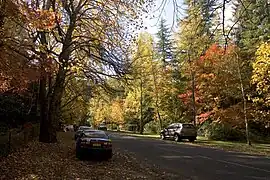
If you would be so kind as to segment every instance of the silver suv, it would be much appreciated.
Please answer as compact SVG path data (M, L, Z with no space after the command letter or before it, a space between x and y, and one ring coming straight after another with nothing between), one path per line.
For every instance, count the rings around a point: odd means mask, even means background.
M187 139L191 142L193 142L195 141L197 136L197 132L196 128L193 124L187 123L174 123L168 126L168 127L163 129L160 133L161 140L162 139L172 139L176 141L180 141L182 139Z

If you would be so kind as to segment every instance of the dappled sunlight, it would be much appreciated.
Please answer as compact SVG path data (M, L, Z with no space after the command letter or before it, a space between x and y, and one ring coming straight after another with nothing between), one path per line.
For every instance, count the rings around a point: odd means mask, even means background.
M36 180L41 179L41 177L37 175L33 174L29 174L25 176L20 178L22 180L28 180L35 179Z

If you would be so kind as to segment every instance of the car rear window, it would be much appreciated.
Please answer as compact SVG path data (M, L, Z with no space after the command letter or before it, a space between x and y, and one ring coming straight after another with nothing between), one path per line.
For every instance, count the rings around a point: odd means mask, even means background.
M98 130L89 129L84 130L85 133L89 133L96 132Z
M194 125L190 124L183 124L183 128L194 128Z
M106 134L105 133L95 132L86 132L85 134L84 132L84 137L95 138L108 138Z

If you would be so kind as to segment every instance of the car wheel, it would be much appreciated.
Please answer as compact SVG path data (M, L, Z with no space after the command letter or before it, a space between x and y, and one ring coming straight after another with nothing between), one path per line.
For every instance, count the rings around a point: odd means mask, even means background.
M106 159L108 160L112 158L113 154L112 152L108 152L107 154L106 152Z
M174 140L175 142L179 142L180 140L179 135L177 134L174 135Z
M78 151L80 150L76 150L76 159L77 157L80 161L82 158L82 156L80 152Z
M194 142L195 140L195 138L189 138L189 142Z
M160 136L161 140L165 140L165 138L164 134L160 134Z

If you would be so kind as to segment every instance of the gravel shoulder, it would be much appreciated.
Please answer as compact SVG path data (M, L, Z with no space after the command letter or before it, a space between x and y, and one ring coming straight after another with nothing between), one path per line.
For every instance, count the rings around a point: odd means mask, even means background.
M35 141L31 143L26 147L21 149L18 151L13 153L6 157L1 159L0 164L0 180L13 179L90 179L107 180L114 179L156 179L154 180L163 179L171 179L169 175L154 166L138 160L130 153L119 148L114 148L114 154L112 159L108 161L81 161L75 158L75 143L73 139L73 133L68 132L64 133L59 133L59 143L55 144L45 144Z

